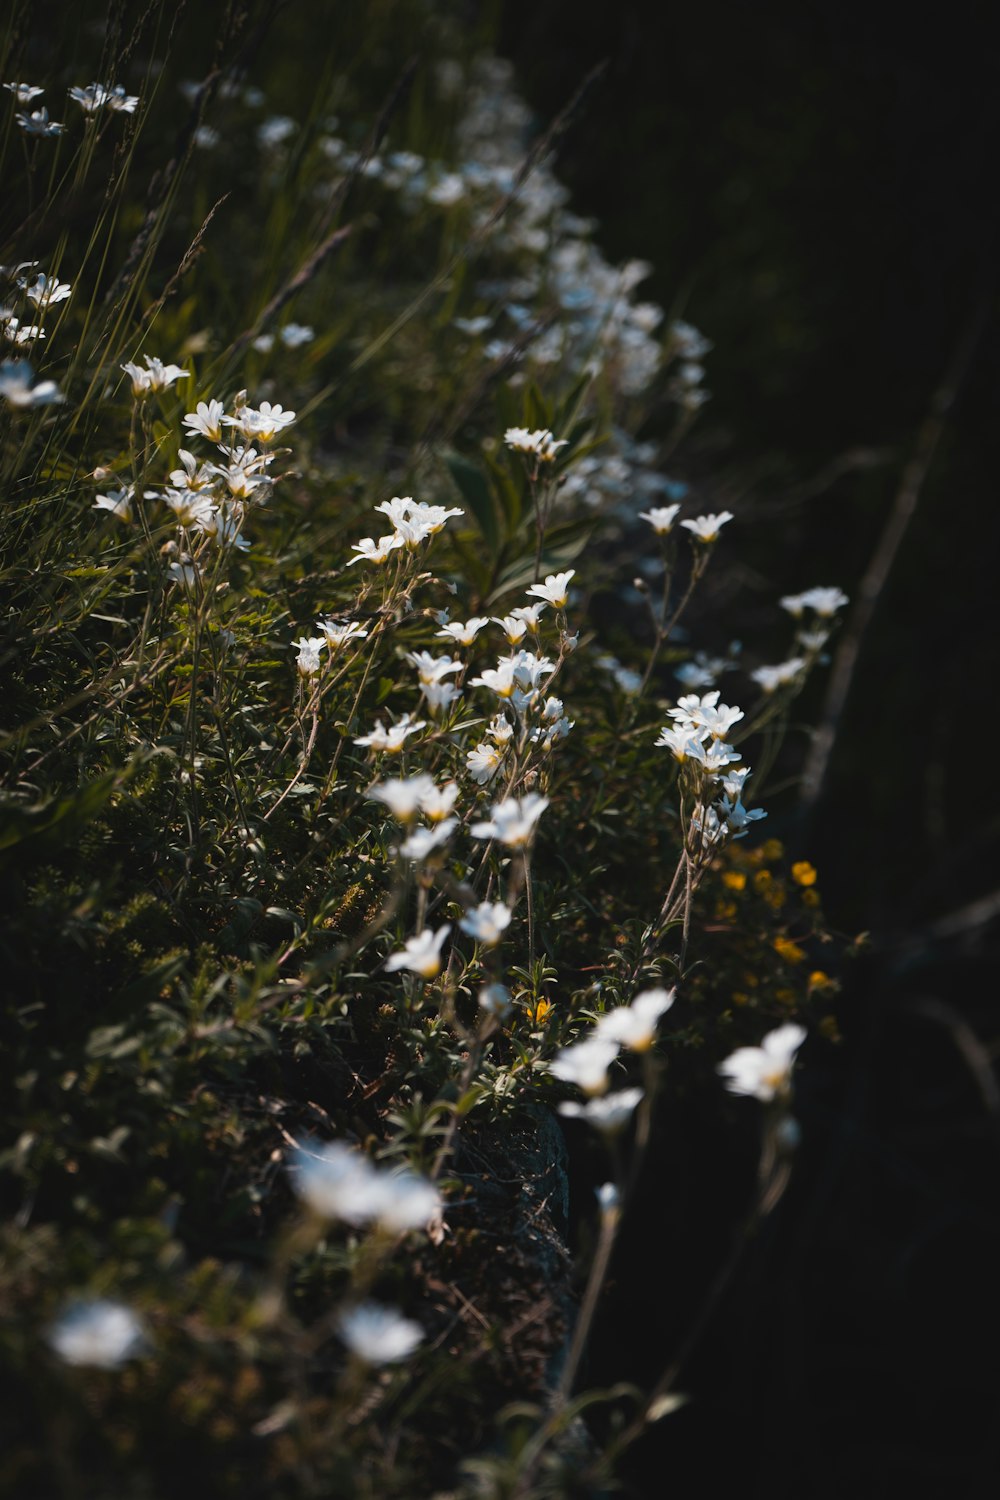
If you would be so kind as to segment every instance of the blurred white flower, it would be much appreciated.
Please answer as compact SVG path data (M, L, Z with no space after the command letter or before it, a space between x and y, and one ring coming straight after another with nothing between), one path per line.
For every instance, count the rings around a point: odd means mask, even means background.
M657 535L666 535L673 530L674 522L681 508L678 503L663 507L653 507L647 512L639 512L640 518L648 520Z
M757 683L766 694L771 694L781 687L793 682L801 673L806 664L806 660L800 657L796 657L774 666L763 666L751 672L751 679Z
M643 1090L637 1086L589 1099L585 1102L565 1101L558 1105L558 1112L565 1117L581 1119L604 1133L613 1134L627 1123L643 1096Z
M511 1012L512 1006L510 991L503 984L493 983L479 990L478 1001L479 1006L489 1015L500 1021L504 1020Z
M795 1056L807 1036L804 1028L794 1023L788 1023L767 1034L759 1047L740 1047L718 1066L717 1070L724 1079L726 1088L733 1093L755 1097L762 1102L769 1102L789 1092Z
M19 126L26 134L41 137L53 137L62 134L66 128L65 124L50 119L47 108L43 107L28 114L18 112L15 116L16 121Z
M440 1195L431 1182L409 1171L383 1171L378 1169L358 1150L340 1141L323 1144L307 1141L298 1143L291 1154L290 1173L295 1190L313 1212L324 1218L339 1219L356 1226L375 1223L390 1233L402 1233L424 1227L441 1213Z
M69 97L80 105L84 109L85 113L92 114L104 106L109 97L109 88L99 83L95 82L86 87L70 87L68 91Z
M714 542L718 537L722 527L735 517L732 513L725 511L718 514L707 514L696 518L682 521L681 526L689 530L696 541L706 545Z
M499 943L505 930L512 920L512 912L504 902L491 903L485 902L468 910L459 922L460 929L486 947L492 947Z
M341 1339L353 1355L368 1364L377 1365L399 1362L409 1357L423 1340L424 1334L419 1324L402 1316L394 1310L372 1302L364 1302L342 1313L337 1321Z
M376 720L375 729L368 735L354 738L354 744L369 747L373 750L396 755L401 752L408 737L426 726L426 721L412 721L410 714L404 714L397 722L386 729L380 719Z
M558 1052L550 1065L552 1074L562 1081L574 1084L589 1094L604 1094L608 1084L607 1071L618 1055L618 1044L610 1039L602 1037L595 1032L582 1041L574 1043Z
M133 516L132 504L134 495L134 486L129 486L116 490L106 495L97 495L93 508L109 512L118 519L127 522L131 521Z
M442 966L441 949L451 928L451 924L445 924L435 933L426 927L416 936L406 939L403 950L393 953L386 959L385 968L388 972L408 969L426 979L432 979L439 973Z
M17 103L22 104L27 104L44 92L44 88L20 82L8 82L3 84L4 89L12 93Z
M90 1366L110 1370L143 1353L148 1346L141 1321L127 1305L109 1299L97 1298L77 1301L69 1306L48 1329L47 1339L50 1346L65 1363L77 1366Z
M658 987L637 994L630 1005L618 1007L605 1013L598 1019L595 1032L598 1036L635 1051L647 1051L655 1039L658 1020L674 1003L677 990Z
M473 837L484 839L494 839L509 847L525 847L531 840L537 823L542 813L549 806L549 799L536 793L529 793L522 798L510 798L494 804L490 811L489 819L472 824L470 831Z
M393 778L370 787L367 794L370 799L382 802L402 822L412 821L420 809L423 798L436 789L432 777L425 772L406 778Z
M65 399L53 380L35 381L35 373L30 363L23 360L5 360L0 365L0 395L13 407L27 409L36 406L61 403Z
M529 430L524 428L512 427L505 430L504 439L506 445L514 451L534 455L540 462L553 462L560 448L567 445L568 440L555 440L549 429Z
M848 597L839 587L815 587L796 595L785 596L779 601L782 608L797 618L801 617L805 609L810 609L821 618L831 618L850 601Z
M436 849L443 846L458 825L458 820L454 818L447 818L431 828L420 827L414 830L399 848L399 854L416 863L422 862Z

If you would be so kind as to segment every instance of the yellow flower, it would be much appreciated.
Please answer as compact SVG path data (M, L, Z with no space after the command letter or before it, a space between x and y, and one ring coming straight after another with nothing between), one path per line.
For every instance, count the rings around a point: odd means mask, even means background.
M804 887L813 886L817 879L817 872L814 866L808 861L799 861L792 864L791 873L796 883Z
M774 950L789 963L797 964L803 961L806 955L803 949L788 937L778 936L773 941Z
M784 854L784 845L777 839L773 838L768 840L763 844L761 852L766 860L773 861L781 859Z
M747 877L745 872L732 870L724 873L722 877L723 883L728 889L735 891L741 891L745 889L747 882Z

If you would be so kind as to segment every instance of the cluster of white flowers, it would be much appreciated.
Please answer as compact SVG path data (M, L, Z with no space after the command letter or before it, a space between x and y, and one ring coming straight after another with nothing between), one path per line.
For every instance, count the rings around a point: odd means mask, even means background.
M655 744L670 749L676 760L696 773L695 800L691 821L692 828L700 834L703 847L710 848L728 836L743 837L751 824L767 815L762 809L747 810L742 801L743 788L751 773L749 767L732 768L741 760L740 753L725 742L729 732L745 716L742 709L719 703L720 690L713 690L702 696L692 694L683 696L669 713L674 724L664 726ZM710 787L720 785L724 795L710 806L706 794Z
M780 688L800 683L818 659L829 638L834 618L849 601L848 596L837 587L816 586L799 594L785 596L779 601L782 608L800 623L796 631L797 654L778 664L761 666L750 675L766 695L774 695Z
M376 540L368 537L351 546L356 555L349 564L365 561L382 564L399 548L414 552L419 549L422 543L440 532L451 517L464 515L464 511L460 508L416 502L410 497L394 497L375 506L376 512L387 516L393 529Z
M642 395L666 365L673 371L667 392L685 412L694 413L707 399L702 360L712 346L692 324L678 320L666 327L662 308L635 295L652 266L636 259L615 268L592 240L596 224L567 209L569 194L546 162L537 163L525 181L518 180L536 122L514 89L512 65L495 56L480 56L462 83L465 112L456 135L458 158L447 166L410 151L388 151L367 160L334 132L321 137L320 147L337 173L355 172L395 195L407 212L430 207L447 213L460 203L475 229L490 227L491 240L504 260L517 265L515 274L482 278L474 287L479 309L472 315L456 315L453 327L467 339L484 339L484 357L495 362L521 360L540 375L555 367L597 375L625 399ZM578 496L586 505L643 503L664 492L674 500L676 483L657 471L657 444L639 444L617 428L599 453L586 455L559 489L562 504ZM552 462L563 439L549 447L520 449L537 462ZM501 223L494 223L497 195L514 195ZM515 428L509 431L523 440L545 435ZM515 385L527 376L517 370L508 379Z
M567 1101L559 1105L559 1112L567 1117L583 1119L602 1132L613 1133L625 1125L644 1095L642 1088L632 1087L608 1093L609 1070L623 1048L638 1052L647 1051L654 1043L659 1019L674 1003L676 991L658 987L638 993L629 1006L620 1006L604 1013L586 1037L559 1051L551 1063L551 1073L562 1081L575 1085L589 1096L586 1102Z
M69 98L83 109L85 116L91 117L104 108L117 113L130 114L135 112L140 102L139 97L129 95L123 85L104 85L96 82L84 87L73 86L68 89ZM64 123L50 119L47 108L41 107L28 113L16 112L15 121L26 135L42 138L60 136L67 129ZM15 81L3 85L17 104L28 105L44 93L43 87Z
M426 1179L408 1170L377 1169L362 1152L338 1141L322 1145L312 1142L300 1142L292 1153L290 1168L292 1183L297 1193L311 1210L322 1218L342 1221L356 1227L372 1225L387 1233L400 1234L425 1228L439 1218L442 1206L439 1191Z
M179 467L170 471L165 487L144 489L143 499L162 502L173 514L185 549L169 566L170 577L189 588L202 570L197 555L209 542L221 549L248 551L250 544L241 533L250 508L264 504L271 497L274 481L267 471L277 455L266 446L295 419L296 414L264 400L257 408L247 405L245 392L239 392L228 415L221 399L198 402L194 411L186 413L181 421L188 437L210 441L221 458L201 459L185 448L178 449ZM143 366L127 361L121 368L129 375L135 400L140 402L190 376L189 370L147 355ZM133 518L135 498L133 485L96 496L94 507L128 523ZM317 649L327 643L326 635L314 643ZM252 438L260 447L249 446Z
M6 305L0 302L0 339L19 348L35 346L46 338L46 331L40 320L51 308L67 300L72 292L72 286L37 270L38 262L32 261L9 267L0 267L0 284L6 284ZM64 399L55 382L50 380L36 380L32 364L22 360L4 360L0 368L0 393L11 406L22 408L61 403ZM21 298L29 307L18 305Z

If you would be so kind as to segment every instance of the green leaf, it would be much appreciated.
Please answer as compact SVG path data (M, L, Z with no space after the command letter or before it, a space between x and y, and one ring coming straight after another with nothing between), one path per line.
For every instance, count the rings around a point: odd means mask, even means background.
M445 461L452 479L469 509L493 555L500 549L500 530L498 513L492 490L480 468L457 453L452 452L445 456Z

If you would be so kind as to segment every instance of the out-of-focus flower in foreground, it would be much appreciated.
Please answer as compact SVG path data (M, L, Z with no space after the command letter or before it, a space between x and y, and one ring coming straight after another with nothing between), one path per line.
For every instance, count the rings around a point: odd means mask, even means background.
M732 1093L754 1097L764 1103L789 1093L795 1057L807 1034L804 1028L794 1023L788 1023L767 1034L759 1047L740 1047L720 1064L717 1070L724 1079L726 1088Z

